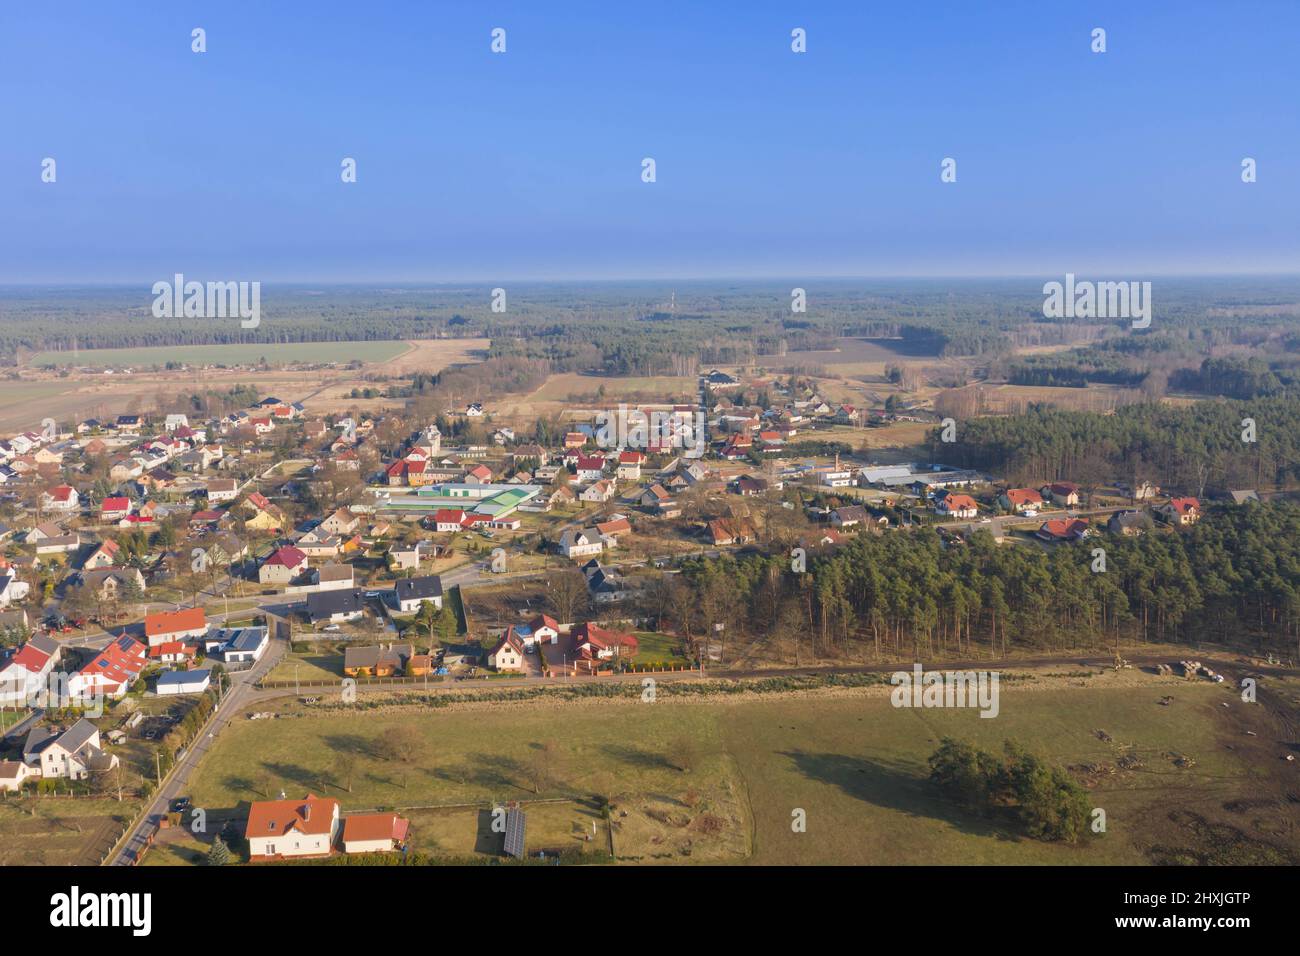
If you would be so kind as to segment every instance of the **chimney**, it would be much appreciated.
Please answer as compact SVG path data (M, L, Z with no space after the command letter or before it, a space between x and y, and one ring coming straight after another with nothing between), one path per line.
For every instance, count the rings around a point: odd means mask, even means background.
M304 821L309 821L311 812L311 802L306 802L303 807L303 811L302 813Z

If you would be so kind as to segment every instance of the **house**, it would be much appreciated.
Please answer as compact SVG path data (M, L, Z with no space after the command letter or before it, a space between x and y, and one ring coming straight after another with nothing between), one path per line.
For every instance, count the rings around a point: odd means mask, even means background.
M756 540L757 534L750 519L745 518L721 518L708 522L708 531L715 546L723 546L737 544L749 544Z
M130 499L123 496L107 497L101 502L99 518L102 523L116 523L130 514L132 509Z
M1040 539L1048 541L1077 541L1091 534L1089 523L1085 520L1077 518L1054 519L1044 522L1036 533Z
M206 496L210 505L234 500L238 496L239 486L237 479L231 478L212 478L207 481Z
M160 696L164 696L188 694L199 694L204 692L209 688L211 673L207 668L196 670L176 670L163 673L158 676L155 685L155 691Z
M1113 513L1107 523L1107 530L1111 533L1126 536L1136 536L1144 533L1153 527L1153 521L1147 512L1132 510L1126 510Z
M37 769L19 760L0 760L0 792L16 792L20 790L28 778L39 776Z
M554 645L558 643L560 627L559 623L548 615L542 614L528 623L525 629L528 635L524 642L527 649L531 649L535 645L548 643Z
M1043 487L1040 491L1044 497L1050 498L1052 502L1064 507L1078 506L1080 499L1078 485L1071 482L1055 482Z
M30 591L30 586L27 582L19 580L13 568L9 568L4 572L0 574L0 609L4 609L10 605L27 597Z
M351 565L343 564L327 564L311 573L317 587L320 591L345 589L353 587L355 583L354 569Z
M84 667L68 680L68 696L75 699L87 699L99 694L109 697L120 698L139 677L147 663L146 646L124 634L113 641Z
M523 657L525 650L520 638L515 634L513 628L507 628L501 639L488 655L488 665L500 672L523 672Z
M438 509L433 516L434 531L443 532L455 532L463 530L467 525L467 513L460 509Z
M645 464L646 456L640 451L621 451L619 455L617 464L616 477L621 480L639 480L641 476L641 468Z
M575 475L579 482L591 482L596 481L602 477L607 463L604 457L579 455L575 467Z
M579 495L580 500L586 502L605 503L612 499L616 494L614 483L608 480L598 480L582 491Z
M409 830L409 821L395 813L351 814L343 820L342 843L344 853L391 852L405 846Z
M42 493L40 499L42 508L49 511L64 512L71 512L77 510L80 504L80 496L76 489L68 485L59 485L47 491Z
M340 817L338 800L307 795L300 800L255 801L251 803L245 834L249 844L250 860L261 861L292 857L322 856L330 853L338 831Z
M273 531L281 531L285 523L285 517L282 510L259 492L252 492L244 500L243 507L252 513L245 521L245 526L256 530Z
M485 413L481 403L471 403L466 406L465 413L466 417L482 417Z
M568 450L577 449L582 447L586 444L588 437L584 432L567 432L564 437L563 442L563 449Z
M554 490L547 499L548 507L555 507L573 504L577 499L576 493L567 485L561 485Z
M114 540L106 540L99 545L83 563L83 570L92 570L111 567L115 564L120 551L119 545Z
M395 600L399 611L403 613L415 613L426 600L439 609L443 606L443 592L441 578L435 574L420 577L401 579L395 584Z
M385 644L346 648L343 667L344 674L355 677L383 677L392 676L402 669L404 664L413 656L413 647L409 644Z
M219 642L219 652L226 663L254 663L260 659L269 645L269 629L265 627L243 627L239 628L216 630L209 635L208 641L215 640Z
M769 484L766 479L746 475L736 479L732 482L731 489L736 494L748 497L759 496L768 490Z
M331 534L343 536L355 532L360 525L361 520L360 516L353 513L350 509L340 508L327 517L321 522L319 527Z
M83 717L66 730L62 731L40 725L29 731L23 749L23 761L30 766L35 766L43 778L66 778L74 780L84 779L92 773L110 770L118 766L118 758L101 749L98 727Z
M358 588L343 590L320 591L309 594L307 598L307 614L313 624L326 623L339 623L359 619L364 614L364 592Z
M831 512L830 521L833 526L840 529L851 528L868 521L869 517L865 507L860 505L853 505L837 508Z
M661 509L667 504L672 504L672 496L662 484L656 483L645 490L639 498L639 502L642 507Z
M1189 526L1198 521L1201 515L1201 507L1198 499L1194 497L1177 497L1172 499L1167 503L1157 507L1156 511L1169 522L1182 526Z
M1231 490L1229 494L1234 504L1260 503L1260 499L1257 492L1253 490Z
M1043 507L1043 496L1039 491L1028 488L1015 488L1007 490L997 498L1000 508L1015 513L1021 513L1027 510L1037 510Z
M27 707L47 685L48 678L60 658L61 644L53 638L45 635L34 635L14 653L12 657L0 668L0 707Z
M630 657L635 655L639 648L638 639L632 634L616 632L604 629L593 623L585 623L575 627L571 633L575 669L594 673L601 661L607 661L615 657Z
M598 533L606 540L607 546L611 547L616 544L618 538L631 533L632 529L630 523L626 517L620 516L613 516L609 521L597 523L595 527Z
M299 536L295 542L295 547L308 557L333 557L337 556L341 547L341 541L337 536L326 532L321 526L317 527Z
M493 482L494 478L492 470L485 465L480 463L467 470L462 480L466 484L489 484Z
M605 569L597 559L593 559L582 569L587 581L587 586L591 599L599 604L615 603L624 599L628 594L627 582L617 572Z
M181 641L187 638L202 638L208 631L205 610L200 607L148 614L145 619L145 632L150 648L169 641Z
M978 516L978 506L975 500L967 494L955 493L949 493L942 498L935 504L935 509L938 514L959 518L974 518Z
M288 584L306 572L309 567L307 554L302 550L293 546L283 546L271 554L263 563L259 569L259 582L263 584Z
M76 583L84 587L102 601L109 602L124 598L133 591L138 595L143 595L146 589L146 581L140 570L132 567L123 568L109 567L80 572L75 579Z
M187 666L199 653L198 645L188 644L183 641L165 641L165 644L158 644L149 649L149 659L158 663L182 663Z
M575 558L598 554L603 550L604 544L598 532L593 528L568 529L562 534L558 547L559 553L568 558Z

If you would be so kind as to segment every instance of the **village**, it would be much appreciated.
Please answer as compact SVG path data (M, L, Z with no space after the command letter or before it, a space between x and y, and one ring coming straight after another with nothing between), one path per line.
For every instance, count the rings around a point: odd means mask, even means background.
M314 417L304 404L267 397L246 410L201 422L180 411L81 421L66 429L53 422L0 441L5 521L0 526L0 714L5 715L0 790L93 793L123 785L120 751L161 781L164 757L141 757L164 743L170 765L235 681L254 680L261 692L355 685L595 678L619 674L699 672L730 663L726 641L703 621L695 635L649 629L642 599L654 578L695 557L750 552L789 555L795 571L854 536L935 527L952 548L983 531L1005 546L1047 548L1099 535L1171 533L1200 519L1201 502L1145 483L1086 486L1060 479L1014 488L994 476L933 462L877 462L841 439L856 430L927 420L925 410L867 409L821 401L811 383L712 370L700 376L700 403L620 407L619 414L656 427L611 436L596 413L575 411L558 441L543 445L524 422L500 423L484 402L447 410L440 422L410 422L398 414ZM269 817L268 833L335 837L339 808L310 800L255 805L251 818ZM343 844L402 843L403 821L386 817L350 824L365 835ZM765 408L740 399L760 389L780 399ZM260 855L292 855L284 842ZM1255 501L1254 492L1239 492L1231 503Z

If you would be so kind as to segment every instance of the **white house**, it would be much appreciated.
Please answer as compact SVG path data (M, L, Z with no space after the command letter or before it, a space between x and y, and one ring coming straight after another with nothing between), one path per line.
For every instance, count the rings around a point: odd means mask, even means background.
M340 818L338 801L309 794L299 800L255 801L251 804L245 837L249 841L250 860L266 860L289 857L327 856L331 850L338 831Z
M101 750L99 732L93 723L83 718L63 732L40 725L30 731L23 750L23 761L38 768L43 778L69 778L75 780L83 779L93 772L112 769L118 765L118 758Z
M420 577L401 579L395 583L395 600L399 611L403 613L415 613L422 603L426 601L441 609L443 605L443 594L440 576L431 575Z
M560 553L566 557L575 558L599 554L604 549L604 544L600 535L594 528L566 530L561 537L559 544Z
M210 685L211 672L206 668L202 669L183 671L169 671L159 675L157 679L155 689L159 696L203 693Z

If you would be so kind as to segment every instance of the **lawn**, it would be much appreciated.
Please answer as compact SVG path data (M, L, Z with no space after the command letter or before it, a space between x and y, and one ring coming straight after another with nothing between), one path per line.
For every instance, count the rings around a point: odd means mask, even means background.
M674 636L653 632L634 631L639 643L638 652L633 660L635 666L665 666L680 665L688 662L682 653L681 639Z
M461 807L464 821L429 823L426 848L458 853L477 838L473 814L496 801L568 798L588 807L592 793L613 794L615 851L620 860L745 862L764 864L1128 864L1196 860L1207 862L1283 862L1296 859L1297 809L1285 799L1293 771L1267 749L1282 731L1264 708L1249 708L1221 686L1109 670L1092 676L1058 675L1004 683L998 719L981 719L974 710L914 710L892 708L885 688L684 698L665 686L652 704L630 699L475 703L434 710L405 706L258 721L240 720L230 727L199 769L191 788L196 806L240 810L269 792L315 792L340 798L345 811L386 807ZM1009 815L983 819L940 797L927 780L927 758L947 734L997 752L1009 737L1050 762L1071 767L1107 817L1107 833L1072 846L1025 839ZM579 806L545 827L547 841L561 838L585 818ZM385 752L385 744L402 727L413 736L404 758ZM805 833L791 829L796 810L808 820Z

